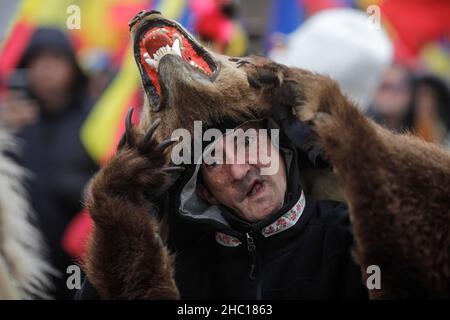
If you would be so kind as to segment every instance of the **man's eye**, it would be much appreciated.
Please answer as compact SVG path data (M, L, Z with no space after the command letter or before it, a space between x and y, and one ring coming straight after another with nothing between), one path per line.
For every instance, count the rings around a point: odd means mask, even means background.
M209 169L211 169L217 166L218 164L217 160L210 160L209 163L206 164L206 168Z
M249 145L254 141L254 137L246 136L244 139L244 143L247 147Z

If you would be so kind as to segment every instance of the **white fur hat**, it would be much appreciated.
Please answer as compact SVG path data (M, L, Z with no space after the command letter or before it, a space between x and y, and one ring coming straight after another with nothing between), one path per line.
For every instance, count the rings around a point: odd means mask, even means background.
M286 46L282 48L276 48L269 53L270 58L280 63L293 67L298 67L328 75L338 81L344 93L351 99L359 104L362 109L366 109L370 104L382 78L383 74L392 61L393 51L392 43L381 27L375 23L373 18L358 10L343 8L345 9L333 9L322 11L310 18L296 30L288 36Z

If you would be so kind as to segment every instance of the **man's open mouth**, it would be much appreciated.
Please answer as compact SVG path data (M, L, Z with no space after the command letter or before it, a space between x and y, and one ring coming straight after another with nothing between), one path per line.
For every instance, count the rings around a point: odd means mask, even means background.
M246 195L247 197L252 198L261 193L264 189L264 182L261 180L255 180L250 186L248 191Z
M139 29L137 36L138 42L135 42L135 55L139 60L141 73L144 80L144 88L151 102L154 111L158 111L160 107L162 92L161 86L158 75L159 65L162 58L166 55L171 54L182 58L191 72L195 72L213 82L217 69L217 65L207 51L186 31L174 21L158 18L146 21ZM139 57L136 56L139 52Z

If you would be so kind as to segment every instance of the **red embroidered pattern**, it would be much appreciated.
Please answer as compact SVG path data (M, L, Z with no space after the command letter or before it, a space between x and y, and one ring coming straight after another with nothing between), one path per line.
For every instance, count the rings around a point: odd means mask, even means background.
M264 237L268 237L283 231L295 225L303 212L306 203L305 198L303 191L302 191L301 195L298 201L291 209L278 219L270 225L262 229L262 233Z
M262 229L262 234L264 237L268 237L288 229L297 223L302 214L306 203L305 198L303 190L299 199L295 205L287 212L282 216L274 222L268 226ZM241 241L237 238L220 232L216 232L215 238L218 243L227 247L236 247L240 245Z
M241 241L235 237L219 232L216 232L216 240L218 243L228 247L236 247L241 244Z

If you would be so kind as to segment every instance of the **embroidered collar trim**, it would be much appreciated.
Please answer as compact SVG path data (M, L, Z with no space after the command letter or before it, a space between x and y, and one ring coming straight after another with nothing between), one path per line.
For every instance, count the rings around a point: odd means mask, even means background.
M303 190L299 199L295 205L278 219L268 226L262 229L262 235L267 238L268 237L276 234L286 230L290 228L295 225L301 216L305 207L306 202L305 198Z
M299 199L294 206L279 218L271 224L265 227L261 231L262 235L267 238L274 235L286 230L290 228L296 224L300 218L304 210L306 204L306 200L303 192L303 190ZM235 247L239 246L242 242L237 238L220 232L216 232L215 238L218 243L224 246L229 247Z

